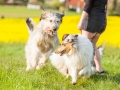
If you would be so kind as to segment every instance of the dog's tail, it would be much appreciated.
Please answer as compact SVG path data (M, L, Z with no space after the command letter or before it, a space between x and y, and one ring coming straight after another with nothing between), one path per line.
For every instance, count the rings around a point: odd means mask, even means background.
M61 73L63 73L61 74L67 76L68 74L68 70L65 64L65 59L64 61L63 57L58 54L53 53L50 57L51 62L54 67Z
M97 48L101 56L103 54L106 44L106 42L103 43L103 44L98 47Z
M26 22L28 29L29 34L31 34L33 31L36 24L33 20L32 18L28 18L27 17Z

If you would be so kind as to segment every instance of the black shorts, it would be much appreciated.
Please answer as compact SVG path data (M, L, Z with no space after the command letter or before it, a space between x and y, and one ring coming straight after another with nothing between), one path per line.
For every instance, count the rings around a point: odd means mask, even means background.
M85 30L89 32L94 33L96 32L101 34L104 30L105 32L106 24L106 18L102 16L89 16L91 17L86 17L82 25L82 30Z

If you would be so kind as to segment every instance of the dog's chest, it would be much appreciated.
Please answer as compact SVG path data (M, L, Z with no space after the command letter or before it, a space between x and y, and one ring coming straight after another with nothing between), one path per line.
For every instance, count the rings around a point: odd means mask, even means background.
M55 40L58 38L52 37L47 37L49 38L43 37L45 38L40 39L37 44L38 47L42 53L46 53L50 50L55 50L53 49L57 46L55 45L59 42L56 42L59 40Z
M80 59L76 56L72 56L68 57L67 55L64 55L65 63L69 68L73 68L80 69L84 67Z

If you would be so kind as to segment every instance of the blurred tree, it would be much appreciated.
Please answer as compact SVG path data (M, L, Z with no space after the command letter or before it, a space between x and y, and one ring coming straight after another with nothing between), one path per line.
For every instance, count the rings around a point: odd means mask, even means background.
M120 16L120 0L117 0L116 9L115 7L116 12L117 13L115 14Z
M60 0L52 0L49 4L50 7L53 8L58 9L62 6L63 8L65 5L63 4L66 4L58 1Z
M5 4L5 0L0 0L0 4Z
M44 0L37 0L43 3L46 1Z
M28 3L31 4L36 4L41 6L44 5L45 1L46 0L28 0Z
M108 15L116 15L120 16L120 0L110 0L110 2L108 6Z
M33 4L37 4L37 1L39 0L28 0L28 3Z

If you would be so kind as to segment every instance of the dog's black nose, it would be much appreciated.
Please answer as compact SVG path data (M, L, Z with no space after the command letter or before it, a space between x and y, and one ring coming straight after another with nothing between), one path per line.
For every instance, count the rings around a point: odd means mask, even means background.
M58 29L56 28L52 29L55 31Z

